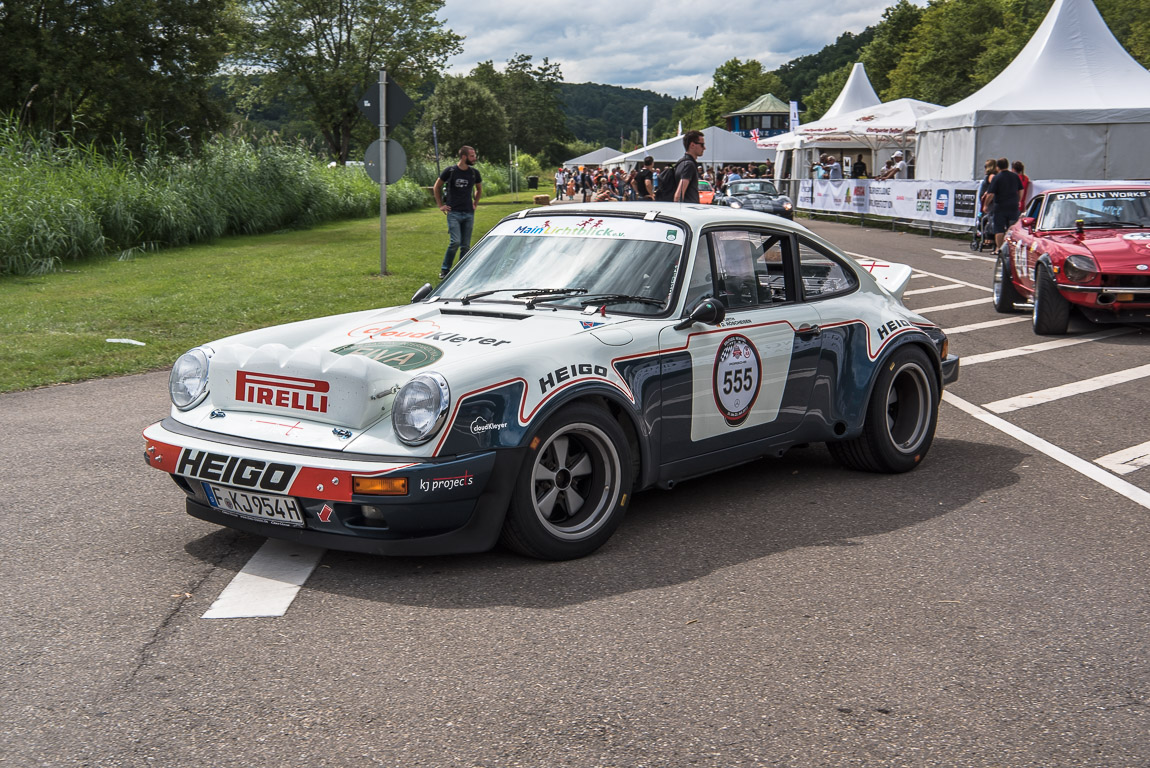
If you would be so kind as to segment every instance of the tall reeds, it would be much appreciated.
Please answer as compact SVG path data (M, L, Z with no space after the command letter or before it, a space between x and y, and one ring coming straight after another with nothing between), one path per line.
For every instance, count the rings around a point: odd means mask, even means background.
M255 233L310 226L322 222L377 214L380 191L361 168L328 167L301 146L270 140L255 141L235 136L219 136L200 147L177 154L151 149L138 159L121 146L101 147L74 144L67 135L33 136L18 129L15 120L0 118L0 274L37 274L55 270L67 262L108 255L129 255L141 251L208 240L225 235ZM393 213L428 205L427 193L407 177L388 189L388 210Z

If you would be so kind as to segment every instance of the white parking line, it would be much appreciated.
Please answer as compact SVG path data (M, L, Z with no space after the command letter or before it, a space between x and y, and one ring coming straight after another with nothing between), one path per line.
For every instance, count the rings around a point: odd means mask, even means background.
M300 590L327 550L303 546L269 538L230 583L202 617L208 619L283 616Z
M1095 459L1095 463L1118 474L1129 474L1141 468L1150 466L1150 441L1142 444Z
M1083 336L1071 337L1004 350L962 357L961 367L966 368L972 365L1047 351L1055 349L1104 339L1133 332L1134 328L1117 328Z
M944 280L953 283L992 293L994 289L985 285L977 284L964 281L951 277L914 268L915 275L920 274ZM854 252L843 251L856 259L872 259L872 257Z
M1150 510L1150 493L1128 482L1116 477L1103 469L1068 452L980 408L944 390L943 400L960 409L979 420L1074 470L1145 508Z
M949 290L954 290L963 287L954 283L941 286L936 286L928 288L905 291L903 295L906 296L931 293Z
M1104 388L1150 376L1150 364L1134 368L1021 395L989 403L982 406L993 413L1005 413Z
M987 304L993 301L987 297L982 299L970 300L961 302L912 310L919 314L924 314L928 312L935 312L974 306Z
M997 320L982 322L943 330L948 336L958 334L1000 326L1022 322L1031 322L1031 317L1010 317Z

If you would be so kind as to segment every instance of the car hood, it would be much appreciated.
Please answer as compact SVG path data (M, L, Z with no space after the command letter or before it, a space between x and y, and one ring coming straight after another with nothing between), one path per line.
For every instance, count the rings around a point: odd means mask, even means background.
M1081 240L1074 235L1063 236L1075 245L1087 248L1103 272L1120 273L1145 274L1150 267L1150 231L1133 231L1123 230L1088 231ZM1138 270L1140 264L1144 269Z
M479 368L504 374L497 359L502 356L523 360L526 348L584 334L609 347L631 342L631 334L622 326L633 318L600 316L569 311L531 310L503 305L448 305L422 304L295 323L247 333L207 345L212 352L208 381L210 398L194 411L176 416L182 421L214 431L251 435L259 418L231 418L232 414L267 414L362 431L388 413L394 395L410 379L428 370L471 379ZM226 413L229 418L212 418L212 411Z

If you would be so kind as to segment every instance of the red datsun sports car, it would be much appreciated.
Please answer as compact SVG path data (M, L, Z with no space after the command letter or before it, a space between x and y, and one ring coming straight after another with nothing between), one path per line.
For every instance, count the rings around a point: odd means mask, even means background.
M1033 329L1038 335L1062 335L1067 329L1072 306L1089 320L1100 323L1150 323L1150 184L1116 184L1053 189L1033 197L1024 215L1009 230L994 268L994 308L1001 313L1017 312L1015 304L1033 301Z

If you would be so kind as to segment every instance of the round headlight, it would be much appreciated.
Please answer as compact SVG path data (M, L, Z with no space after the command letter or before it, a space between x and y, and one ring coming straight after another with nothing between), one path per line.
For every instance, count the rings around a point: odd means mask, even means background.
M196 406L206 397L208 390L209 349L195 348L179 357L171 370L169 381L169 389L172 402L179 410L187 410Z
M742 203L737 200L731 200L729 203L730 208L739 209L743 207Z
M1090 281L1097 275L1098 271L1097 267L1094 262L1089 256L1077 254L1073 254L1066 259L1063 265L1063 274L1066 279L1072 282L1079 283L1085 283Z
M410 445L417 445L425 442L435 435L445 422L450 403L450 395L447 383L441 375L434 373L426 373L415 377L402 387L395 398L392 417L394 430L401 441Z

